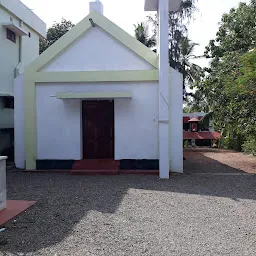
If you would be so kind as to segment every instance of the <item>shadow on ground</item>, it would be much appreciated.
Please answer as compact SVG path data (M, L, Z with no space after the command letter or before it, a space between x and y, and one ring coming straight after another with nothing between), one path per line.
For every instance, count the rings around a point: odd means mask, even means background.
M2 232L0 240L7 243L0 250L0 251L15 254L21 252L31 255L39 250L59 243L74 232L74 226L76 225L92 211L97 211L106 215L115 213L130 189L142 190L156 192L166 192L168 196L175 196L175 193L181 193L206 196L230 198L234 200L245 199L256 199L255 189L256 185L256 176L250 175L230 175L226 176L218 175L213 176L209 175L173 175L170 180L159 180L157 176L130 175L108 176L71 176L67 174L55 174L8 172L8 199L25 200L37 200L36 205L29 209L24 213L17 217L16 221L11 221L5 226L9 232ZM230 167L219 165L213 160L209 160L207 170L212 172L211 168L222 168L222 171L235 174L241 172L238 170L228 168ZM202 168L199 163L195 167L189 159L184 163L188 173L193 173L194 168ZM96 222L94 227L99 233L101 229ZM136 204L135 210L141 206ZM130 199L131 204L134 199Z

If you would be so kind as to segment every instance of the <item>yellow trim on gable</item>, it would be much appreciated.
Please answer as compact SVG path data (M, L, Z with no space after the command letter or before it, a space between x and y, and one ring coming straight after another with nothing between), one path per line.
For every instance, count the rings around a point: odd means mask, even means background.
M145 81L158 81L158 70L126 70L124 71L88 71L54 72L37 72L33 74L33 80L37 83L53 83L60 82L64 83L73 82L122 82Z

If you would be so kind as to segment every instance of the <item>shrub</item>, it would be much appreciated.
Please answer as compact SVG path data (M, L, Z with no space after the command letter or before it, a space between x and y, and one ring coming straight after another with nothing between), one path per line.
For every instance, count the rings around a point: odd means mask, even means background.
M232 139L229 137L223 137L221 140L221 147L225 149L231 149L232 147L232 143L233 145Z
M254 137L249 137L244 143L242 146L243 153L244 152L248 154L251 154L255 156L256 154L256 138Z
M232 135L225 137L221 139L221 147L225 149L231 149L237 151L242 151L242 146L245 140L244 136L240 134L232 134Z
M189 144L188 140L185 140L183 143L183 147L186 148L190 147L189 146Z

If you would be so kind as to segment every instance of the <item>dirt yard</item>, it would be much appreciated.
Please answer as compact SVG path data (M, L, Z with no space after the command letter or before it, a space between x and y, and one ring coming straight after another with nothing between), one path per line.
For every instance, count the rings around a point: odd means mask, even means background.
M219 149L203 148L195 148L193 149L185 149L184 156L186 159L184 162L185 173L189 174L196 173L228 174L236 173L239 174L247 173L256 174L256 157L251 156L238 152L231 151Z

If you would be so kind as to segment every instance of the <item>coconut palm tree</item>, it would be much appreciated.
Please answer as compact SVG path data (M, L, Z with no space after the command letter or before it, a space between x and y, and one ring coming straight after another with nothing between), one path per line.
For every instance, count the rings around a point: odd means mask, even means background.
M149 33L149 27L147 23L146 22L142 22L135 25L134 24L135 30L134 29L135 37L135 38L143 44L149 48L152 48L156 46L156 39L154 35L150 36Z
M200 79L202 72L202 68L198 65L192 62L193 59L196 59L201 57L199 56L194 55L194 51L195 47L199 44L193 42L189 39L187 37L183 37L180 42L180 47L179 45L180 51L180 58L179 63L180 65L179 70L183 75L183 87L185 91L186 84L187 85L191 85L193 84Z
M195 48L198 44L194 43L180 32L178 29L175 34L175 38L174 39L176 43L175 52L170 46L169 55L170 66L176 69L183 74L183 78L184 98L189 95L186 91L186 85L190 85L194 84L196 80L200 79L200 76L202 71L201 67L197 65L192 62L193 59L200 58L193 54ZM135 25L134 24L135 30L134 29L136 39L142 43L146 46L150 48L154 48L153 51L156 51L155 47L156 45L156 32L151 37L149 34L149 27L147 22L142 22Z

